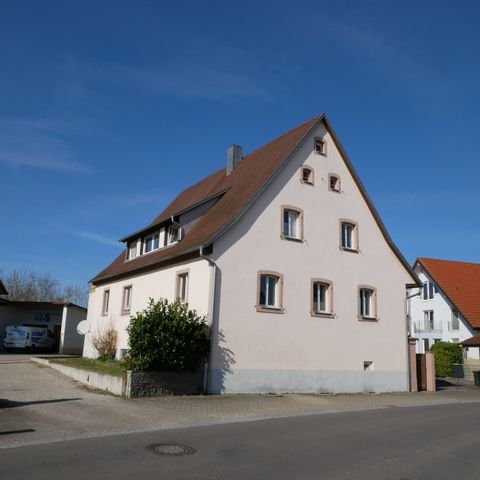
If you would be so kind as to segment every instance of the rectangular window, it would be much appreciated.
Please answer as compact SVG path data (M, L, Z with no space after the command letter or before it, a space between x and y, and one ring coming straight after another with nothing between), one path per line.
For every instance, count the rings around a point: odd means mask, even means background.
M128 243L128 259L132 259L136 257L137 255L137 240L133 241Z
M331 315L333 310L332 307L332 288L331 283L327 281L313 280L312 283L312 315Z
M177 273L177 291L176 295L177 299L178 299L185 303L187 302L188 292L188 284L189 276L188 272Z
M167 245L171 245L177 243L179 240L179 229L178 225L170 225L167 232Z
M359 288L359 311L360 317L370 319L376 318L376 291L371 288Z
M452 310L451 313L451 319L450 330L453 331L458 331L460 327L459 316L458 311L454 310Z
M292 208L287 207L283 207L282 222L282 237L287 239L291 239L300 240L303 238L303 216L302 211Z
M103 293L102 313L102 315L107 315L109 310L109 301L110 291L109 289L105 289Z
M314 152L317 154L326 155L326 144L324 140L320 138L315 138L314 143Z
M329 176L329 190L332 191L336 192L340 192L340 179L338 176L331 174Z
M438 289L434 282L433 282L428 281L423 284L422 295L423 300L433 299L435 293L438 293Z
M425 329L431 331L435 330L434 329L434 311L432 310L427 310L429 311L424 311L424 321Z
M131 308L132 288L132 286L127 286L123 288L122 309L122 313L129 313Z
M148 253L154 250L159 248L159 234L155 234L145 238L144 243L144 253Z
M257 289L258 287L257 300L257 311L266 311L271 309L279 311L282 307L282 276L274 272L262 272L258 274L258 282Z
M346 250L357 251L358 249L358 231L357 227L354 223L346 222L341 222L341 247Z

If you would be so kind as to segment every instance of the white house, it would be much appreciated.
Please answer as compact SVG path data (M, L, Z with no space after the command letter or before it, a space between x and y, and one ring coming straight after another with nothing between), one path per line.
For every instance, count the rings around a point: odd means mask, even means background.
M423 287L417 296L412 296L409 300L409 319L411 335L417 339L417 353L425 353L435 342L442 341L460 343L480 333L480 264L425 258L418 258L414 265L414 271L423 283ZM479 359L479 348L468 348L467 358Z
M408 391L409 385L405 308L406 286L419 285L419 281L390 238L360 180L325 115L319 115L245 156L239 146L228 148L227 165L184 191L148 226L123 238L125 251L93 279L88 312L92 333L86 336L84 354L93 358L96 354L91 344L91 335L111 324L119 331L119 350L128 349L127 327L130 315L146 307L149 297L181 298L207 318L211 327L212 349L207 367L206 388L211 393L258 392L313 392Z

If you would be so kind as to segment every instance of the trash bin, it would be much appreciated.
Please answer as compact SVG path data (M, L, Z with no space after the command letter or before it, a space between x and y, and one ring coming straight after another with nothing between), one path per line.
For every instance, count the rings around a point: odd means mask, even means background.
M453 364L452 367L452 371L451 376L454 378L464 378L464 371L463 364Z
M474 378L474 382L476 386L480 386L480 371L473 371Z

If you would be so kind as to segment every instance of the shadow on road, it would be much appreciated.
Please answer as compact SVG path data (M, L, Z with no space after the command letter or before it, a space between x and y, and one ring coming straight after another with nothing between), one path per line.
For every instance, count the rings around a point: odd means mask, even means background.
M64 402L77 401L82 399L80 398L55 399L51 400L43 400L24 402L13 401L5 399L0 398L0 409L5 408L13 408L39 404L60 403Z
M36 430L34 429L22 429L22 430L4 431L0 431L0 436L4 435L8 435L24 433L29 433L36 432Z

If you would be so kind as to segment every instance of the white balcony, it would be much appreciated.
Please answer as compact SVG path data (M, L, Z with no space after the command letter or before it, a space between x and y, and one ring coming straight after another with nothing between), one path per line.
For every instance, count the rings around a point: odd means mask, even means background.
M428 321L422 321L424 320L420 321L417 321L413 323L415 333L441 333L442 331L442 323L436 321L432 322Z

